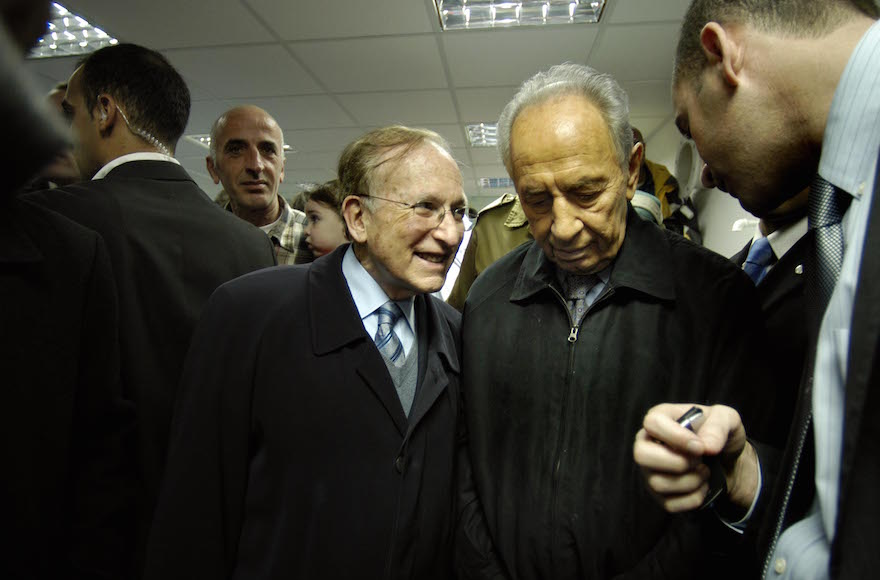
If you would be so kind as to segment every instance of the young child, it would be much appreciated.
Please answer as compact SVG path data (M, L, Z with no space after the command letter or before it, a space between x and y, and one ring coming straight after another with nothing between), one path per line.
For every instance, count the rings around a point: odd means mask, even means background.
M338 197L338 180L332 180L311 191L304 192L305 207L308 223L305 229L306 241L316 258L329 253L340 245L348 241L348 236L345 224L340 211L340 201Z

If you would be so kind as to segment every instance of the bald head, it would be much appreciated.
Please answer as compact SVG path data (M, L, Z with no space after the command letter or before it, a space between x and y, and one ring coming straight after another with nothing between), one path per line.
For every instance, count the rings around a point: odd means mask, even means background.
M211 128L210 135L210 152L211 156L216 162L217 158L218 145L218 138L222 138L225 127L231 121L240 122L242 121L249 124L260 125L273 132L277 131L280 136L280 141L283 149L283 132L275 119L266 110L254 105L241 105L228 110L215 120Z
M206 160L207 168L215 183L222 184L225 191L229 194L233 212L240 217L258 226L270 224L281 215L277 192L284 177L283 135L279 124L264 110L251 104L230 109L214 122L211 132L210 154Z

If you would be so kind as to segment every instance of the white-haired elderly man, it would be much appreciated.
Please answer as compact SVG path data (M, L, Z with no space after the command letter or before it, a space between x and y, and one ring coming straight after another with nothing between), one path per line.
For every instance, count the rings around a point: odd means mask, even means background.
M754 286L744 274L724 258L637 217L631 203L638 181L643 145L633 143L626 95L613 78L585 66L565 63L531 77L504 110L499 122L500 150L535 239L514 250L485 271L473 284L463 309L463 397L468 439L461 453L460 521L456 567L463 578L609 578L624 575L640 578L685 578L706 573L697 561L712 554L694 522L705 514L675 521L651 499L631 458L632 437L648 407L665 400L739 401L744 412L761 407L767 382L755 369L761 356L755 347L764 340ZM719 535L729 531L718 522Z

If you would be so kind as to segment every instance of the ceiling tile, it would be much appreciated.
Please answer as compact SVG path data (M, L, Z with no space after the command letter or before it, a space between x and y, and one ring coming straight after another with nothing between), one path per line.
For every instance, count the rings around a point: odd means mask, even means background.
M459 89L455 91L461 117L464 123L476 123L481 122L496 123L504 107L512 98L518 90L518 85L510 87Z
M287 154L285 162L286 171L308 170L317 169L335 172L337 167L340 152L304 153L297 153Z
M65 57L61 58L25 59L23 68L32 74L54 80L56 83L68 80L74 71L79 60L79 57Z
M674 51L680 25L676 22L667 24L611 26L604 28L587 64L601 71L613 75L619 82L638 80L660 80L671 79L671 74Z
M366 126L382 126L396 123L411 125L457 123L457 116L449 90L433 90L429 91L383 92L344 94L337 95L343 107L350 112L358 124Z
M609 14L602 18L603 22L619 24L620 23L635 23L669 21L681 22L691 0L627 0L619 2L610 3L605 10L609 10Z
M337 129L284 130L285 143L290 144L294 151L303 153L330 152L340 153L350 143L362 135L364 131L359 128L341 128Z
M312 41L289 45L301 60L320 80L330 91L341 92L445 88L447 84L434 35L356 39L333 41Z
M409 0L371 0L366 4L361 0L307 1L273 0L245 0L279 37L288 40L352 37L401 34L428 33L433 31L431 18L424 2Z
M471 157L475 165L482 166L496 166L501 164L500 153L496 147L486 148L472 148L470 150Z
M279 124L285 131L311 129L327 129L353 126L355 124L349 116L336 102L332 97L325 95L300 96L257 98L233 101L225 101L225 108L218 113L207 125L208 130L214 119L227 109L237 105L250 104L260 107L267 111Z
M269 33L238 0L212 0L209 6L202 2L189 2L178 0L152 0L148 2L93 0L69 0L63 3L66 7L122 41L145 45L158 50L172 48L266 42Z
M536 72L566 61L585 63L599 29L594 26L574 25L554 28L527 28L486 31L457 31L444 33L442 39L454 87L517 86Z
M170 51L165 54L172 63L186 78L189 83L216 97L240 98L306 94L322 92L315 81L280 44L269 45L191 49ZM276 70L276 74L267 72Z
M630 117L668 116L672 114L673 108L670 85L669 81L631 81L620 83L628 95L630 104Z

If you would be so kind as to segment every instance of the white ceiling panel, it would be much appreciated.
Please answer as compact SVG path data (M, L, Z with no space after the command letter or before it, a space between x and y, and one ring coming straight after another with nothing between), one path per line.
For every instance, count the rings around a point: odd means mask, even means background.
M627 23L635 23L665 21L671 21L680 23L691 0L620 0L615 2L609 2L606 8L606 14L602 17L603 22L616 24Z
M122 41L146 45L156 49L163 49L193 46L208 46L263 42L271 39L269 33L238 0L213 0L209 3L174 0L152 0L148 2L97 0L69 0L60 2L67 7Z
M477 123L481 122L496 123L504 107L512 98L518 89L518 85L509 87L461 89L455 91L461 117L464 123Z
M273 116L282 128L287 130L320 129L350 127L356 124L346 112L339 105L331 95L309 95L305 96L277 97L250 99L237 104L249 103L263 108Z
M629 96L631 116L666 116L672 114L673 108L671 94L670 81L632 81L620 83Z
M487 148L471 148L470 153L474 164L480 166L503 166L498 149L495 147Z
M553 28L526 28L485 31L461 31L447 32L442 36L443 44L447 57L453 85L457 87L517 86L538 71L566 61L585 63L598 33L598 27L585 25L573 25Z
M467 147L463 128L459 125L455 124L445 124L441 125L433 124L417 124L419 126L436 132L442 136L448 141L450 146L453 150L454 156L457 160L462 161L467 158Z
M285 165L286 171L307 170L317 169L329 171L335 171L337 167L340 150L339 152L307 153L294 153L286 155Z
M281 39L288 40L321 39L399 34L430 33L434 29L424 2L409 0L341 0L325 1L303 0L244 0Z
M612 74L618 81L657 80L671 79L672 64L675 44L680 26L677 22L657 25L640 25L608 26L602 32L602 37L591 54L588 64L601 71Z
M291 48L330 91L343 92L445 88L447 84L436 41L433 35L385 38L354 39L335 41L319 41L290 44Z
M187 79L215 97L240 98L306 94L322 92L317 83L282 46L276 44L239 47L225 47L168 51L166 55L172 63Z
M408 125L423 125L427 123L440 124L458 122L450 92L446 90L434 90L430 91L382 92L347 94L338 95L339 100L361 126L381 126L398 123Z
M284 130L285 143L290 145L295 152L333 152L340 153L346 145L358 138L365 132L361 128L351 128L329 129L295 130Z

